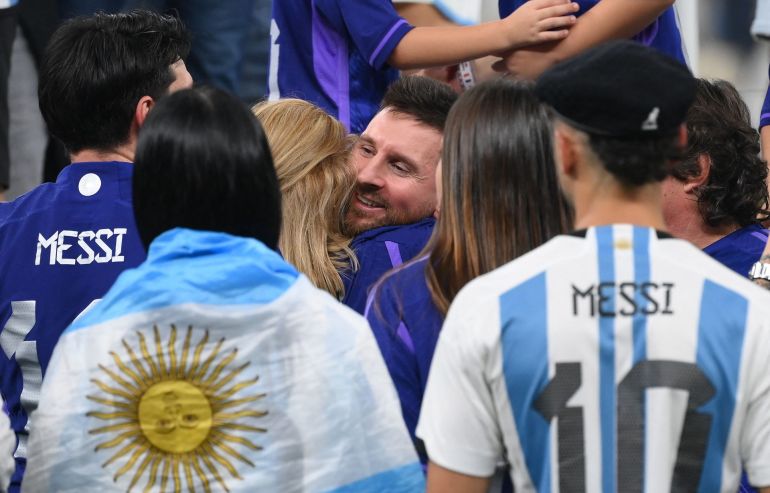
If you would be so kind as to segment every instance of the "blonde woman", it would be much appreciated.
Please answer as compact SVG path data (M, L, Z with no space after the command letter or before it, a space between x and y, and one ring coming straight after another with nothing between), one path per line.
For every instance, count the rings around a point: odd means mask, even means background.
M344 212L355 183L355 173L348 163L350 141L344 126L338 121L313 104L299 99L285 99L276 101L259 103L252 110L264 127L271 148L282 195L282 226L279 247L285 259L294 265L318 287L341 299L344 294L343 282L338 272L352 265L357 268L355 256L349 246L350 238L343 233Z

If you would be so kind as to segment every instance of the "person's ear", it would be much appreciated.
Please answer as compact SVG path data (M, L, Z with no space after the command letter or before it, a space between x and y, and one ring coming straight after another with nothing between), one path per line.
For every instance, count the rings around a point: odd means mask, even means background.
M697 155L696 162L698 166L698 174L688 177L684 182L684 189L685 193L690 194L696 193L697 189L701 187L707 183L709 177L711 165L711 157L707 154L703 153Z
M554 146L556 155L555 158L560 173L566 176L574 177L576 172L576 165L577 161L576 154L576 145L575 136L562 130L557 127L554 132Z
M143 96L136 105L134 118L134 122L139 129L142 126L147 116L154 105L154 99L149 96Z

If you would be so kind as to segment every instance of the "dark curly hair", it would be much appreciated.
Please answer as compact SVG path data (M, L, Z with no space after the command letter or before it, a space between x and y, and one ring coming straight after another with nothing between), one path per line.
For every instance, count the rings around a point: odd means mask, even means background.
M680 181L699 174L698 156L706 155L711 159L708 181L696 190L700 212L705 223L712 227L733 223L744 226L769 218L768 205L768 194L766 181L768 173L766 162L759 157L760 145L758 132L751 126L749 109L733 85L723 80L708 80L698 79L696 98L687 115L688 145L684 159L673 167L672 176Z

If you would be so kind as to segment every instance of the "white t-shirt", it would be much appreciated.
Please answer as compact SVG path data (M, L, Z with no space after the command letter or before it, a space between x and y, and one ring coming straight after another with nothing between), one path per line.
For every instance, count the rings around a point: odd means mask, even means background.
M770 294L727 269L686 242L657 234L654 230L626 225L591 228L582 236L560 236L524 256L470 283L454 300L441 333L428 382L417 433L425 442L430 459L445 468L472 476L489 477L502 457L509 462L515 491L621 491L678 491L700 485L702 491L736 492L743 467L753 485L770 486Z

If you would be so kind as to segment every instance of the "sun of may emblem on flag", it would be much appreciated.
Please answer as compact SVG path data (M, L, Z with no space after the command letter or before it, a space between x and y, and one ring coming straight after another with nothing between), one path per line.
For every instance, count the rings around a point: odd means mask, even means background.
M235 398L239 392L257 383L259 376L247 380L239 377L250 363L230 368L237 355L237 348L226 354L221 351L225 338L218 340L209 351L205 350L209 340L208 329L192 347L193 327L188 327L179 352L176 327L172 324L168 339L163 341L157 326L153 326L153 335L147 337L139 331L134 345L122 339L125 356L110 352L116 371L100 364L104 379L91 379L98 391L86 398L105 407L88 412L87 416L100 421L100 426L89 430L90 434L105 438L95 448L96 453L107 449L110 456L101 466L114 470L114 482L127 473L131 477L128 492L146 476L145 491L150 491L157 483L162 491L181 492L185 482L189 491L195 491L196 478L204 491L210 492L214 480L226 491L225 471L234 478L242 479L236 467L241 463L254 467L253 463L236 449L242 446L255 452L262 449L250 439L253 434L267 432L265 428L255 426L253 418L265 417L267 410L253 410L254 404L267 394L256 394Z

